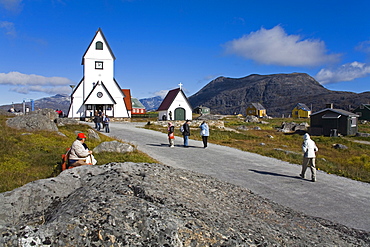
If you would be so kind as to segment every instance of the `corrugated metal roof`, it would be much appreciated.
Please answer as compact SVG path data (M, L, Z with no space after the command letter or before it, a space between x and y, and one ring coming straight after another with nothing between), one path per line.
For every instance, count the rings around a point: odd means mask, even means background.
M300 109L306 111L310 111L310 107L309 109L305 104L301 103L298 103L296 106L297 109Z
M260 110L265 110L265 108L259 103L251 103L251 104L255 109Z
M136 98L131 98L132 104L132 108L145 109L145 106Z
M341 109L336 109L326 108L324 109L319 111L311 114L311 116L314 116L318 114L326 111L330 111L336 113L346 116L357 117L358 117L360 116L356 114L351 112L346 111Z

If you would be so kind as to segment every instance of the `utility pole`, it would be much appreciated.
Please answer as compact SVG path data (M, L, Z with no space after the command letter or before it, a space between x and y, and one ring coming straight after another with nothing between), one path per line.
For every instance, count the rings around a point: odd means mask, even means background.
M72 115L71 113L72 119L74 118L73 114L74 116L73 107L73 102L72 98L73 92L75 85L70 85L70 86L72 90L71 97L71 107Z

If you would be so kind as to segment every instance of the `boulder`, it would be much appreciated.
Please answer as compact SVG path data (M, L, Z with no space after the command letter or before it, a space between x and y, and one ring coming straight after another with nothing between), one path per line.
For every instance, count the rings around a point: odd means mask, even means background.
M91 129L88 129L88 139L92 139L100 141L101 139L98 133L95 131Z
M251 122L258 123L260 121L258 117L250 115L248 115L247 117L246 115L245 122Z
M104 142L100 144L96 147L93 150L94 153L107 152L116 152L121 153L132 152L136 149L131 145L129 144L116 141L112 141L108 142Z
M304 123L300 123L298 124L294 122L283 122L281 128L278 130L281 132L287 133L288 132L298 132L307 131L309 124L305 122Z
M333 148L338 149L348 149L348 147L342 144L333 144L333 146L332 144Z
M57 118L59 118L59 114L54 111L56 110L45 108L43 109L39 109L35 111L30 112L29 114L33 115L31 114L43 115L47 117L51 120L53 121Z
M244 125L241 125L239 126L235 129L240 130L245 130L246 131L250 129L248 127Z
M364 133L358 132L357 131L356 136L361 137L370 137L370 133Z
M58 126L72 125L76 125L80 124L80 122L74 119L70 118L61 118L57 117L59 118L55 118L54 121L57 125Z
M221 181L208 176L185 170L157 164L137 163L112 163L99 166L82 166L64 171L57 177L35 181L15 190L0 194L0 227L1 231L0 246L172 246L176 247L185 246L301 246L303 242L310 246L367 246L370 240L369 233L349 228L326 220L308 216L277 204L261 197L244 188Z
M50 116L43 115L37 114L31 114L27 115L23 115L8 119L6 122L7 126L18 129L24 129L28 131L40 130L51 131L58 131L58 129L56 125L53 120L50 119Z

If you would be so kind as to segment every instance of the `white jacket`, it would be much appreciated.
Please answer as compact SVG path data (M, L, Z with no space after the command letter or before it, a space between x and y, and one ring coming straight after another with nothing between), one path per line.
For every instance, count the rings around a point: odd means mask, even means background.
M306 133L303 137L304 140L302 146L302 150L304 153L304 157L307 158L314 158L316 157L315 152L319 151L314 141L310 138L309 134Z
M72 145L70 152L69 159L76 160L85 160L86 158L89 154L88 150L82 145L81 141L77 140L75 140Z

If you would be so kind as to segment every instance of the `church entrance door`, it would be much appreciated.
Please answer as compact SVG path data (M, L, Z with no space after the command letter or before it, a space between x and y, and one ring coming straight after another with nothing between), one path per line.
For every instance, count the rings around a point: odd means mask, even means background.
M185 120L185 109L183 108L177 108L176 107L175 112L174 120Z

